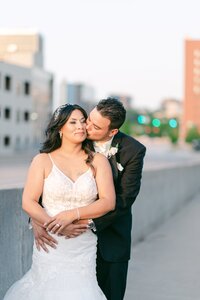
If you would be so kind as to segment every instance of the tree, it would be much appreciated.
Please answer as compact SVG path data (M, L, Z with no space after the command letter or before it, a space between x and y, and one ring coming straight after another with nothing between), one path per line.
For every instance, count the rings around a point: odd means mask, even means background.
M190 143L194 140L200 138L200 134L196 126L192 126L194 127L191 127L188 131L186 135L185 141L188 143Z

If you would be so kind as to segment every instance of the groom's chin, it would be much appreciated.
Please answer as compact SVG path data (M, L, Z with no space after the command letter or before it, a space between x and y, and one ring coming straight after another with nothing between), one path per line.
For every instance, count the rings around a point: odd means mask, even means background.
M87 137L86 138L90 140L93 140L92 136L88 133L87 132Z

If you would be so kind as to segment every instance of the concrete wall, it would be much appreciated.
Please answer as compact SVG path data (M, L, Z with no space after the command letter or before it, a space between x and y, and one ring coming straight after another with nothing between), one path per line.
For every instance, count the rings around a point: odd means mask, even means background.
M132 230L133 243L143 240L147 234L153 231L157 226L161 224L182 207L186 202L191 200L194 195L200 191L199 177L200 175L200 164L192 164L184 166L178 166L157 170L146 170L143 174L141 190L132 208L133 216L133 232Z
M183 206L200 190L199 180L200 176L200 165L193 165L181 166L168 169L154 170L144 171L141 190L136 202L133 204L133 241L134 243L145 238L145 236L162 223ZM30 266L31 262L32 248L32 231L29 230L27 225L28 221L28 217L21 211L21 199L22 189L13 189L11 190L0 190L0 299L2 299L5 292L11 284L22 276Z
M11 190L0 190L0 299L2 299L5 292L12 283L21 277L27 270L29 268L31 263L32 245L33 238L32 237L32 231L28 229L28 218L26 214L22 211L21 206L21 201L22 189L13 189Z

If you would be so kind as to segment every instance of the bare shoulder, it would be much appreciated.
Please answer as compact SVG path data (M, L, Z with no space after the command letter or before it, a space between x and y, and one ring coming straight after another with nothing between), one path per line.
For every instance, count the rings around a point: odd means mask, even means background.
M98 166L102 164L104 165L109 164L108 160L104 155L99 153L95 153L93 161L93 164L96 166Z
M33 165L40 166L44 166L45 164L49 159L48 154L46 153L41 153L37 154L37 155L33 157L32 164Z

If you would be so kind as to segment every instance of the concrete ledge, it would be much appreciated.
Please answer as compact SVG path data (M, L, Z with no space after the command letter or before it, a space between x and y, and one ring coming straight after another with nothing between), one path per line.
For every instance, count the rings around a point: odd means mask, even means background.
M136 201L133 206L133 243L143 239L151 232L187 203L199 192L200 164L192 164L185 166L180 166L166 169L156 170L146 170L143 175L141 191ZM32 239L32 232L28 228L28 218L23 212L21 208L21 201L22 189L12 189L8 190L0 190L0 238L1 242L0 261L0 300L10 285L24 274L30 266L31 262L33 237Z

